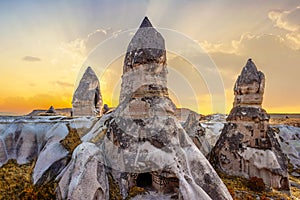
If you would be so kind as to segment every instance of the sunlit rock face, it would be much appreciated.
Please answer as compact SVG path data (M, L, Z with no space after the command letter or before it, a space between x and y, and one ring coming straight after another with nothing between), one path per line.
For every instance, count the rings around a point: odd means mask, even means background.
M166 56L165 43L163 37L151 24L147 17L146 17L133 37L128 46L126 55L124 61L120 99L120 104L126 104L127 107L126 112L132 118L150 117L156 115L162 115L166 112L174 113L176 108L172 101L168 98L167 79ZM156 113L150 113L151 107L156 107L157 109L151 109ZM161 105L161 110L157 107ZM163 113L158 113L160 111Z
M165 199L232 199L227 189L212 167L187 134L174 114L176 108L173 102L169 99L166 84L166 73L167 75L164 39L152 26L149 20L145 18L129 45L127 53L125 57L120 98L120 103L114 111L102 116L97 125L99 129L93 129L82 138L83 144L77 147L72 156L71 163L66 169L59 183L59 198L66 199L73 199L77 197L76 191L86 191L86 178L95 175L95 168L100 169L97 180L93 178L88 189L89 198L94 199L100 198L107 199L107 191L113 189L111 185L107 186L107 180L103 177L104 173L115 181L118 187L121 198L125 199L128 195L130 189L136 186L144 188L148 193L138 198ZM99 153L92 153L97 151L95 147L100 148ZM89 144L94 142L94 146ZM93 162L94 158L98 162ZM78 149L84 147L84 150ZM87 167L85 164L88 160Z
M289 169L292 175L296 177L300 177L300 149L300 128L298 127L291 126L285 125L275 125L274 128L278 133L277 135L281 146L281 148L283 151L287 156L291 165Z
M88 67L83 75L75 92L73 96L72 104L73 106L72 110L73 116L97 116L103 114L101 113L102 103L102 98L100 88L100 84L98 79L95 73L92 69L91 67Z
M269 126L269 116L264 109L261 108L264 90L265 78L263 73L258 70L250 58L236 82L234 88L235 99L233 105L234 106L227 118L227 123L224 127L218 141L212 151L210 157L211 161L216 168L228 174L233 175L242 176L248 178L256 176L262 178L266 184L276 188L289 191L289 185L287 167L287 158L283 153L273 131Z
M252 61L253 60L249 59L246 65L243 69L235 84L234 89L235 98L233 107L239 107L237 106L246 107L248 106L253 107L261 107L263 96L265 84L265 78L264 74L260 71L258 71L255 65Z

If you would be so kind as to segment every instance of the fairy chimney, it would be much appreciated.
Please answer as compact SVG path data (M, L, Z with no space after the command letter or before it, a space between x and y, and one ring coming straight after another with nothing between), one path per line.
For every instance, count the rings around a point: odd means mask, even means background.
M245 178L258 177L262 178L266 185L279 189L289 191L289 184L287 168L287 158L283 153L271 127L269 127L269 116L262 107L262 103L265 84L265 76L260 70L259 72L253 62L250 58L246 64L236 82L234 88L235 97L232 109L226 120L227 121L217 142L210 155L210 159L215 168L227 174L245 177Z
M73 116L98 116L102 114L101 112L102 102L102 98L100 90L100 84L98 79L95 73L91 67L88 67L84 73L75 92L73 96L72 104L73 106L72 110Z

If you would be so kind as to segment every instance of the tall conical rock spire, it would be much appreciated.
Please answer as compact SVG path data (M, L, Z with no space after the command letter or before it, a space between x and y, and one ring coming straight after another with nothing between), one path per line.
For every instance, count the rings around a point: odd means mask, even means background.
M246 64L246 65L242 70L241 74L238 78L235 84L234 89L235 98L234 103L234 107L239 106L241 106L261 107L261 105L263 100L263 96L265 84L265 78L264 74L260 71L258 71L252 59L249 59Z
M73 96L72 104L73 106L72 111L74 116L90 116L101 115L102 100L102 96L100 90L100 84L98 79L95 73L91 67L88 67L84 73L75 92Z
M227 121L217 142L211 152L210 158L212 163L216 168L229 175L242 176L246 178L250 178L256 176L262 178L266 185L283 190L289 191L289 184L287 168L287 158L283 153L272 129L269 125L269 116L261 106L263 97L265 81L265 77L263 73L258 70L250 58L246 64L236 82L234 88L235 97L233 107L228 116Z
M152 26L148 18L146 16L141 24L139 28L133 37L128 46L126 55L124 61L123 71L121 92L120 97L120 104L127 99L128 101L133 98L144 96L145 97L152 97L156 96L161 97L168 97L167 80L166 57L165 43L164 39L160 33L154 28ZM170 112L174 112L176 106L169 100L169 110L173 110Z
M140 26L140 28L151 27L153 27L150 21L146 15L142 22Z
M165 64L166 60L166 56L165 43L163 38L161 34L153 27L151 23L147 17L145 17L141 24L139 28L133 37L128 46L124 62L123 73L125 73L129 71L135 67L141 64L157 63L158 64Z

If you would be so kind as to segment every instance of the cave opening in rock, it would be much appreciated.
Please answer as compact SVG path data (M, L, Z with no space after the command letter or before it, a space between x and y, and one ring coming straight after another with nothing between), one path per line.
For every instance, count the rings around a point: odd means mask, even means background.
M139 174L136 181L136 185L139 187L145 188L146 187L151 187L152 185L152 175L149 173L142 173L140 174Z
M97 87L95 92L94 101L94 105L97 109L99 99L99 95L100 91L98 87Z

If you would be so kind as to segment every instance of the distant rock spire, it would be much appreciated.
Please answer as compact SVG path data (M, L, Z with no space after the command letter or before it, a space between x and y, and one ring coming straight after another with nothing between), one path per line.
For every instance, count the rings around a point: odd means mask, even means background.
M92 68L89 66L84 73L74 94L73 97L72 103L73 107L73 115L76 116L90 116L101 115L102 99L101 93L100 90L100 84L98 78Z
M56 113L56 112L53 106L51 104L50 108L45 112L48 113Z
M253 61L249 59L242 71L235 84L234 91L235 97L233 106L227 118L227 123L222 130L222 132L216 144L211 151L210 158L211 162L216 168L222 172L230 175L239 176L250 178L255 176L263 179L264 183L274 188L289 191L289 182L287 168L287 158L283 153L277 140L273 129L269 125L269 116L262 107L263 94L264 90L265 80L264 74L260 71L258 71Z

